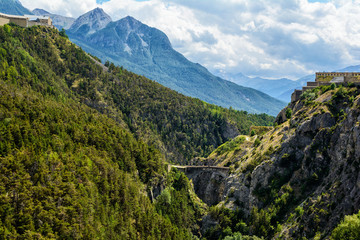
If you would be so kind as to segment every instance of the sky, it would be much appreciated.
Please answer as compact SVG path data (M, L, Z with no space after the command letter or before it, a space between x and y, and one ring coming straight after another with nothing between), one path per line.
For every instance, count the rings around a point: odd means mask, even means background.
M69 16L76 17L97 7L103 8L115 21L129 15L152 27L156 27L166 33L174 48L190 60L202 64L212 72L223 76L240 73L254 77L279 78L286 77L294 80L317 71L329 71L360 64L360 0L195 0L51 0L20 0L24 6L30 9L41 8L53 13Z

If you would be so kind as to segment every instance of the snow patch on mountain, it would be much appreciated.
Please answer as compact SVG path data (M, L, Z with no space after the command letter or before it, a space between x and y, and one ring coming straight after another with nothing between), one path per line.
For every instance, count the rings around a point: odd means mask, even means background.
M132 51L130 47L129 48L128 44L125 43L124 46L124 51L128 53L130 55L132 55Z
M143 39L140 35L139 33L138 36L141 41L142 46L144 47L148 47L149 46ZM143 34L142 33L142 35L143 35Z

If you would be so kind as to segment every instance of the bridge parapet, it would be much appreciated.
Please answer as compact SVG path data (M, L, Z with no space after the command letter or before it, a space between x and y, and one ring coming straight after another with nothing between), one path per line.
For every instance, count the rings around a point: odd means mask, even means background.
M198 171L220 171L224 173L228 173L229 171L229 167L210 166L194 166L186 165L188 166L172 165L168 165L168 172L172 171L171 170L171 168L176 168L179 170L185 172L183 173Z

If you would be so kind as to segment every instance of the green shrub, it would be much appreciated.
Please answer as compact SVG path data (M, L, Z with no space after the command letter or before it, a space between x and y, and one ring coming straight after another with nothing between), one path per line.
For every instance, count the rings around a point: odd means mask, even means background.
M317 98L317 93L318 89L316 88L314 89L305 91L301 96L300 98L305 101L306 106L307 105L311 103L311 102Z
M157 199L157 204L163 205L165 206L169 206L171 203L171 196L170 192L168 188L166 188L166 190L165 188L157 198L156 201Z
M254 136L256 134L254 130L252 130L250 134L250 136Z
M6 33L7 32L9 34L10 34L12 29L11 26L7 25L4 25L4 29Z
M243 238L241 233L237 232L235 233L231 236L227 236L223 239L226 240L241 240L245 239Z
M330 89L333 90L336 88L336 84L334 83L333 82L330 86Z
M286 112L285 114L287 119L290 119L292 115L292 109L288 108L287 107Z
M64 28L63 27L59 33L59 35L63 37L68 38L68 37Z
M254 142L254 147L256 147L260 145L261 141L259 138L256 138Z
M296 207L295 211L297 215L301 217L303 215L304 211L303 207L299 206L297 207Z
M343 239L352 240L360 239L360 210L358 213L353 215L345 216L344 220L333 230L331 237L331 239L336 240L345 240Z

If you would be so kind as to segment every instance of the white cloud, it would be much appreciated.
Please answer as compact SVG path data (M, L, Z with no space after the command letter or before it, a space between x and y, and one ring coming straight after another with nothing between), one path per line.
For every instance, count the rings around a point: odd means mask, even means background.
M50 0L52 1L46 0L20 0L23 5L31 10L35 9L36 8L40 8L46 10L50 12L72 17L77 17L88 11L93 9L97 7L97 5L96 0L75 0L77 1L69 0Z
M296 78L315 71L332 70L360 63L360 23L358 19L360 12L360 0L332 0L327 3L314 2L310 3L306 0L254 0L159 0L141 1L129 0L111 0L101 5L96 4L96 0L80 0L76 1L68 0L22 0L23 5L31 9L36 7L43 8L51 12L76 17L98 6L102 7L114 20L130 15L150 26L158 28L167 34L174 48L193 61L204 65L212 71L236 73L241 72L248 75L267 77L289 77Z

